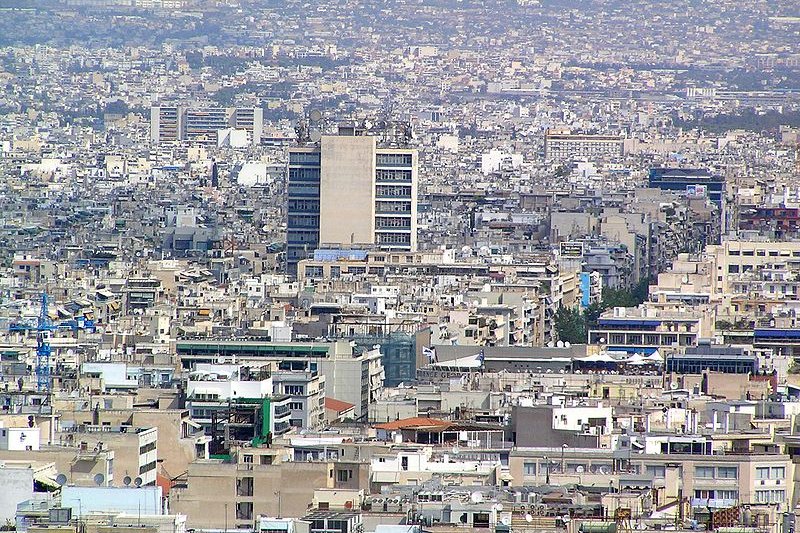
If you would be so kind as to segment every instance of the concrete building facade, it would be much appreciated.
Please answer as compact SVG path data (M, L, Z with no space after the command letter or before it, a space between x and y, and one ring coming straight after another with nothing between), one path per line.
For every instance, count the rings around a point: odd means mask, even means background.
M396 147L379 147L375 136L361 134L355 129L355 135L324 135L318 145L293 148L289 151L287 225L287 260L290 272L295 273L297 262L308 257L320 246L350 247L367 246L392 251L415 251L417 244L417 174L418 156L416 150Z

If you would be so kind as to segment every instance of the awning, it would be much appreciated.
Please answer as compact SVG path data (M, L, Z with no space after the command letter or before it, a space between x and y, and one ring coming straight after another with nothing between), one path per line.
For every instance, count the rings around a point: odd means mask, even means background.
M479 369L482 365L480 358L480 353L475 355L469 356L451 360L434 363L430 366L438 368L458 368Z
M399 482L399 474L396 472L373 472L372 477L372 481L376 483L395 483Z
M44 486L46 490L51 491L57 490L60 486L54 478L47 474L43 472L33 474L34 481Z
M198 429L202 428L202 425L199 424L188 418L186 418L181 421L185 423L191 427Z

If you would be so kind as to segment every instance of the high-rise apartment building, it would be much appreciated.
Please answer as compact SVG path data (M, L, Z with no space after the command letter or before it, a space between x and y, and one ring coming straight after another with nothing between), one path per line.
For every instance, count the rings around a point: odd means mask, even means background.
M259 108L238 108L204 107L190 108L179 106L153 106L151 110L151 141L157 143L175 141L187 141L203 144L217 144L219 131L232 128L246 131L251 144L259 144L263 128L263 110Z
M289 151L287 245L287 261L290 272L294 272L298 261L311 256L319 246L374 247L384 250L413 251L417 245L417 153L414 149L394 147L378 147L376 137L348 130L354 134L322 136L318 145L293 148Z

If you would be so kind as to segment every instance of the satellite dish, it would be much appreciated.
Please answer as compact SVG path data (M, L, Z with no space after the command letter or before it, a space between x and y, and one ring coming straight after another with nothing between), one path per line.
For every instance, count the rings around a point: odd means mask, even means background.
M311 109L308 116L311 122L319 122L322 118L322 112L318 109Z
M136 477L134 480L134 485L137 487L141 487L143 483L143 481L141 477Z
M502 504L503 503L498 503L494 505L494 508L496 512L502 512L504 508Z
M64 486L67 482L67 477L65 474L61 473L57 475L55 480L58 485L60 486Z
M566 348L570 348L571 347L571 343L569 341L565 341L564 343L564 347Z
M312 142L316 142L320 141L322 135L321 135L320 131L316 129L312 129L309 134L309 137Z
M569 523L571 519L569 515L565 515L561 517L562 522L565 524Z
M460 452L460 448L459 450L458 446L453 446L452 451L453 454L456 455Z
M131 484L132 480L132 478L131 477L126 475L123 479L123 483L125 486L129 486Z
M526 522L531 523L533 519L532 515L530 513L526 513L524 519L525 517Z
M99 473L95 475L93 479L96 485L100 486L104 483L105 479L105 478L104 474L100 473Z
M563 348L564 346L564 342L561 340L559 340L556 345L557 345L558 348Z
M670 389L672 390L676 390L678 389L678 385L676 381L675 383L674 381L670 383Z
M585 469L582 465L578 465L576 468L576 473L580 473L578 474L584 473Z
M505 516L501 518L501 523L504 525L509 526L511 523L511 519L509 516Z
M483 494L480 492L474 492L470 494L470 499L472 502L477 504L483 502Z

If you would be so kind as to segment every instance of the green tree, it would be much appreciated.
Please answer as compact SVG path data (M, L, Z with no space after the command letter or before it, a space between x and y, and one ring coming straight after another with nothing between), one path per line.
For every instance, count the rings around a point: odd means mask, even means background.
M554 323L558 339L565 342L569 342L573 344L585 344L587 340L586 320L582 312L577 308L570 309L562 305L557 309L554 319Z

